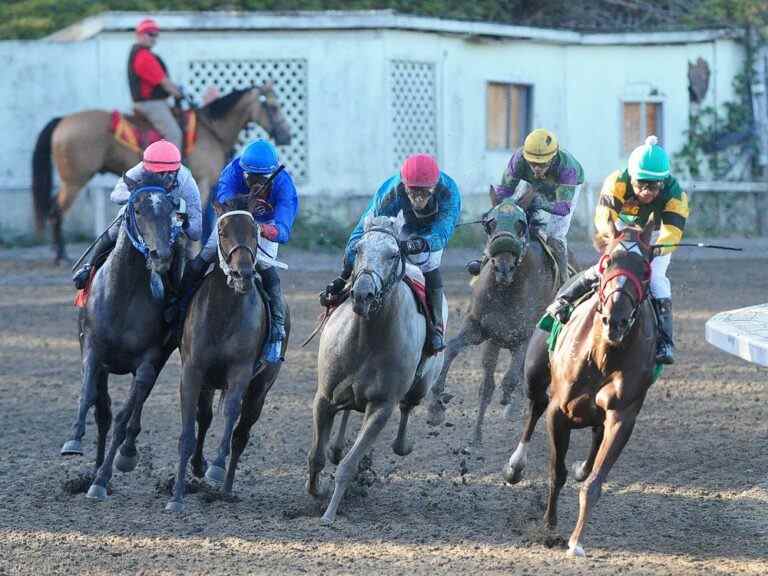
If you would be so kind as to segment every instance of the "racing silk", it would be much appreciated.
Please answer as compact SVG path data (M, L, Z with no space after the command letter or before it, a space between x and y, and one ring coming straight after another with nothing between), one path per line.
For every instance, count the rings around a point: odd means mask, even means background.
M190 171L186 166L182 165L179 170L177 178L177 189L186 203L187 215L187 226L185 233L190 240L195 241L200 239L202 231L202 219L200 195L196 182ZM125 204L130 196L130 192L122 177L120 178L110 195L111 201L118 204ZM144 175L143 161L125 172L129 178L136 181L140 181Z
M520 181L524 180L532 186L534 190L550 202L558 201L571 202L575 193L576 187L584 182L584 173L581 165L571 153L560 149L554 158L543 179L537 179L523 155L523 148L521 147L514 152L502 176L501 185L496 192L496 202L513 195Z
M461 198L457 183L442 171L433 195L424 211L430 215L422 217L415 213L405 191L405 187L398 174L385 181L378 190L359 220L348 241L345 252L345 263L349 266L353 265L355 258L355 248L364 231L364 222L368 215L395 217L402 210L405 220L403 230L406 234L423 237L428 243L431 253L443 250L452 235L461 213Z
M634 194L628 170L612 172L604 181L594 221L598 233L609 235L613 234L613 222L620 220L628 224L643 226L652 218L660 233L655 243L664 244L669 243L673 244L681 242L687 218L689 214L688 198L674 177L668 176L663 182L663 187L653 202L642 205ZM674 251L676 247L659 249L661 255L668 254Z
M279 243L287 243L290 238L293 225L298 209L298 201L297 192L292 178L289 173L283 170L273 180L264 198L268 205L264 211L253 216L258 223L273 223L279 232L275 241ZM239 164L239 156L233 159L223 170L219 178L215 194L215 200L220 203L224 203L240 195L248 195L250 191L243 176L244 172Z
M165 99L170 95L160 84L167 76L167 68L162 59L145 46L134 44L130 52L128 62L128 73L129 85L132 98L134 102Z

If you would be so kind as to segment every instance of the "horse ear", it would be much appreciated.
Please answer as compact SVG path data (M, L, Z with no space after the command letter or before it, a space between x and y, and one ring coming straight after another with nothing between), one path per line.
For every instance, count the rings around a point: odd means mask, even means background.
M127 173L123 173L122 179L129 191L133 191L137 186L138 185L138 181L134 180L127 175Z
M399 235L400 231L401 231L405 224L405 217L402 210L400 210L394 220L395 233Z
M213 207L216 215L219 216L225 212L225 206L217 201L213 199Z

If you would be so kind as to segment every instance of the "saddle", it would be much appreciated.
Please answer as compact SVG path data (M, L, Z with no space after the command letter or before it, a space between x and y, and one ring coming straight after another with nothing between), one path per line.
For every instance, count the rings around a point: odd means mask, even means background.
M163 138L147 118L137 110L132 115L123 113L117 110L113 110L111 116L110 131L119 143L140 154L149 145ZM183 155L188 156L195 148L197 137L197 115L196 110L183 110L174 107L173 113L183 132Z

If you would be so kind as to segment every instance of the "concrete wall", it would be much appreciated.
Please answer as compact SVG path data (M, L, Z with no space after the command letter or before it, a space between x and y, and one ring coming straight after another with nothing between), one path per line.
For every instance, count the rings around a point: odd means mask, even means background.
M626 163L621 148L621 98L637 90L657 89L665 101L664 143L672 153L681 147L688 119L687 63L701 56L709 63L713 74L707 104L720 105L732 98L732 77L740 70L742 53L734 41L724 40L685 45L590 46L553 44L523 40L491 40L413 31L314 31L164 32L156 49L168 64L174 79L185 84L190 60L298 58L307 60L308 179L300 186L305 206L326 210L329 204L345 220L353 219L359 203L339 203L332 198L368 197L392 171L393 157L389 61L399 59L433 62L436 66L438 156L443 168L457 179L465 195L469 216L485 208L488 184L498 182L511 152L486 150L486 83L493 81L533 84L533 124L555 130L563 146L573 152L584 166L592 194L606 174ZM6 138L0 139L0 189L6 209L0 212L0 240L31 229L30 160L36 136L50 118L90 107L129 109L130 101L125 72L126 57L133 38L129 32L104 32L93 39L79 43L0 42L0 61L6 80L0 84L0 125ZM87 197L74 206L80 217L69 218L69 229L90 233L95 225ZM593 205L586 193L576 215L576 225L587 229ZM92 183L90 196L104 204L102 193L115 179L105 176ZM105 221L103 207L97 225Z

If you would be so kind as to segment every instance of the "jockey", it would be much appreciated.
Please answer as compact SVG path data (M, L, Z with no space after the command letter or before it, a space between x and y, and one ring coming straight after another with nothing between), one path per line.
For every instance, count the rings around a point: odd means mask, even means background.
M279 163L277 150L270 142L260 139L249 143L241 155L233 159L224 169L219 178L214 200L222 204L238 196L258 193L256 208L253 215L261 230L258 251L276 260L279 244L288 243L298 208L297 192L292 178ZM285 339L285 303L277 270L273 265L259 261L258 268L264 289L270 298L271 322L270 344L266 351L265 360L270 363L277 363L281 361L282 344ZM218 252L218 234L213 232L201 252L191 261L184 275L181 292L190 291L199 281L210 264L216 259ZM267 187L262 186L276 173Z
M532 191L536 193L527 211L531 217L530 226L541 226L546 233L547 241L556 259L562 282L568 279L567 250L567 242L566 237L569 230L574 207L577 203L581 187L584 181L584 173L582 167L572 154L560 148L555 134L543 129L536 129L526 136L523 147L514 152L502 177L501 185L491 188L491 202L494 207L509 196L517 203ZM479 268L475 264L474 269L479 272Z
M151 19L144 19L135 28L136 40L130 51L127 68L130 90L135 109L146 117L163 136L181 150L182 146L182 132L166 100L169 95L179 99L183 97L180 88L169 79L166 66L160 57L152 53L152 48L155 44L160 31L157 23Z
M594 220L598 235L611 239L628 224L643 226L652 218L656 226L654 237L656 243L674 245L656 249L651 264L650 293L659 321L660 337L657 343L656 363L670 364L674 362L673 324L672 320L671 285L666 275L672 253L682 238L689 211L687 195L680 187L676 179L670 175L670 163L666 151L659 145L656 136L649 136L643 145L636 148L630 155L627 170L611 173L604 182ZM581 274L548 308L547 312L562 321L566 321L572 303L592 289L599 281L599 273L596 265Z
M409 255L428 253L426 261L419 266L425 277L428 301L432 314L433 331L429 336L432 349L436 351L444 350L443 283L439 267L444 249L453 233L461 213L461 199L458 187L454 180L440 170L435 159L427 154L415 154L407 158L403 164L399 175L392 176L382 184L362 215L346 246L343 271L340 276L327 286L325 293L331 296L341 293L352 273L355 257L355 248L364 231L364 223L367 215L395 217L402 210L406 222L402 231L403 249Z
M200 196L197 184L189 169L181 164L181 155L178 148L170 142L161 140L150 145L143 153L143 160L125 173L125 177L140 184L144 181L160 181L169 194L176 194L183 198L186 206L183 228L185 234L189 240L195 241L200 239L202 228L202 217L200 205ZM113 223L99 238L90 251L90 256L82 267L75 272L73 281L78 289L84 288L90 275L94 262L110 252L117 241L121 220ZM124 178L120 178L110 195L112 202L123 205L129 200L131 192Z

